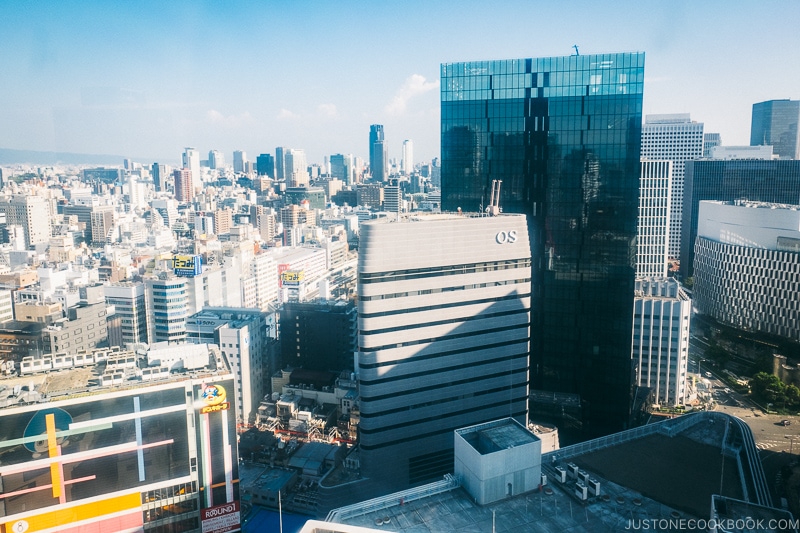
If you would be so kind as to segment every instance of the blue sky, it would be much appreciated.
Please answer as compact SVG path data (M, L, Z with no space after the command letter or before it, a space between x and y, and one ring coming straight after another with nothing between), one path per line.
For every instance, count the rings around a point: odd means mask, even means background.
M772 99L800 99L800 3L796 1L575 1L463 1L454 2L374 0L370 2L274 1L48 1L27 2L8 0L0 3L0 148L119 154L147 161L177 162L184 146L223 150L230 162L233 150L244 149L250 159L281 146L305 149L309 162L321 163L325 155L350 152L367 158L369 124L384 123L390 158L400 157L403 139L413 139L417 162L439 155L439 67L442 62L570 55L576 43L583 54L623 51L646 51L644 113L689 113L710 132L721 132L724 144L748 144L752 103Z

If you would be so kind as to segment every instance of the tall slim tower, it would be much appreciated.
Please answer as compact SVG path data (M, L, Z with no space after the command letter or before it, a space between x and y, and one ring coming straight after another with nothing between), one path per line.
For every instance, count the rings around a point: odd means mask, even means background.
M672 161L659 161L641 160L641 173L637 245L636 278L648 277L661 278L668 276L668 238L669 234L672 172L673 165Z
M307 186L309 183L309 178L304 150L298 149L288 149L285 154L284 169L286 180L291 187Z
M194 148L187 147L184 151L182 159L183 167L192 171L192 175L193 179L198 181L201 179L200 162L200 156L199 151Z
M285 155L288 148L282 147L277 147L276 150L275 163L276 177L275 175L276 180L286 180L285 167Z
M782 159L800 159L800 135L797 128L800 123L800 101L787 100L772 100L754 104L752 111L751 133L750 146L763 145L772 145L775 153Z
M442 210L479 211L488 205L493 180L502 180L500 206L504 212L528 214L532 257L531 382L543 403L531 402L531 417L559 414L577 405L585 436L604 434L623 429L629 422L632 391L631 334L639 184L644 53L611 54L443 64L441 68Z
M641 157L650 160L666 160L673 161L673 175L671 197L670 226L668 253L670 259L681 259L680 241L682 221L685 161L698 159L703 156L704 140L703 128L704 124L691 121L690 114L661 114L659 115L647 115L642 130Z
M402 170L405 175L409 175L413 173L414 169L413 148L413 140L404 140L403 144L402 163Z
M388 178L387 167L387 154L384 136L384 125L374 124L370 126L369 144L370 156L370 167L373 180L380 181L384 181Z
M233 151L233 169L235 173L245 173L246 169L246 165L247 159L245 151Z
M194 196L193 175L191 170L185 168L174 170L173 174L174 178L175 195L175 199L180 202L190 202Z

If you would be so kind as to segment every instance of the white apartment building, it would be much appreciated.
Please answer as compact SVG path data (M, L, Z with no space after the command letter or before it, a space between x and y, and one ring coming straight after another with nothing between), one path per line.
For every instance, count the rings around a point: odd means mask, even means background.
M683 205L683 190L685 170L685 161L701 158L703 154L704 138L703 132L704 124L692 121L689 113L685 114L668 114L646 115L645 122L642 127L641 158L651 160L668 160L673 162L673 178L671 192L670 226L668 254L670 258L679 258Z
M663 406L672 406L681 405L685 402L687 393L686 381L688 360L689 332L692 302L676 280L663 278L636 279L634 306L632 356L638 372L638 385L652 388L657 403Z

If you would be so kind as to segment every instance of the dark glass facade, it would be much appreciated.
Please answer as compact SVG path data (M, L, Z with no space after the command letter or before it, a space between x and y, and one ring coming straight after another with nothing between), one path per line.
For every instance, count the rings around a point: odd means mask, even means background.
M370 126L369 144L370 156L370 169L374 180L379 181L385 181L387 177L386 162L386 149L384 135L384 129L383 125L375 124Z
M684 185L684 203L681 242L681 275L683 280L694 275L694 248L697 235L699 207L699 202L705 200L731 201L741 199L753 201L800 205L800 160L700 160L687 162Z
M619 431L628 425L631 395L631 333L638 201L644 53L615 54L443 64L441 68L442 167L442 210L483 211L489 202L492 180L502 180L500 206L503 211L528 214L533 262L533 293L531 335L531 389L580 395L582 428L587 436ZM534 408L531 418L539 417Z
M798 133L798 123L800 123L800 101L782 100L773 100L754 104L752 109L751 136L750 142L751 146L770 145L774 146L774 153L782 159L800 159L800 137Z
M259 176L268 176L274 179L275 175L275 161L274 157L270 154L261 154L257 157L256 164L257 168L257 172Z

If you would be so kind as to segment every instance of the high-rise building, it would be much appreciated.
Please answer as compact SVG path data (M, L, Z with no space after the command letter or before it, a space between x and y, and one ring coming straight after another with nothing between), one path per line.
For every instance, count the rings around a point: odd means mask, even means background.
M686 162L686 179L684 196L686 207L683 212L681 247L681 277L685 280L693 275L698 223L699 203L703 200L731 201L742 199L760 202L800 205L800 160L701 160Z
M114 283L104 286L105 301L108 306L113 306L115 310L115 315L121 317L120 332L120 338L123 346L129 344L148 343L146 305L144 285L140 282L134 283Z
M703 158L710 158L712 149L722 144L721 139L721 135L718 133L704 133L703 138Z
M687 392L686 388L690 321L692 306L692 302L676 280L664 278L637 279L634 306L633 337L632 353L637 372L639 386L651 388L657 403L670 406L682 405L686 400Z
M384 191L383 208L384 211L398 215L402 212L403 200L402 190L398 184L396 179L392 179L383 187Z
M182 167L191 170L193 179L199 181L201 180L200 159L199 151L194 148L187 147L184 151L182 159Z
M0 198L0 212L5 214L6 226L18 225L22 227L24 232L25 248L32 248L37 244L49 242L51 234L52 219L47 201L44 197L32 195L17 194L9 197Z
M289 187L300 187L309 185L309 176L306 161L305 151L301 149L288 149L285 153L285 161L284 166L285 178Z
M257 172L258 176L268 176L271 178L275 178L275 161L274 157L270 154L260 154L257 158L256 162Z
M739 200L726 202L704 201L699 202L697 239L695 249L693 298L698 312L707 315L724 324L749 331L779 336L796 342L800 335L800 221L800 206Z
M405 175L409 175L413 173L414 169L413 146L413 140L404 140L403 144L402 161L402 170Z
M369 142L370 170L374 181L383 181L387 179L387 164L388 160L384 134L384 126L379 124L374 124L370 126Z
M233 169L235 173L246 173L246 165L247 161L246 152L242 151L233 151Z
M107 244L107 238L114 227L114 207L109 205L107 206L93 206L91 209L90 219L91 225L91 242L94 244Z
M637 244L636 277L667 277L668 271L668 246L669 224L672 172L672 161L657 161L641 160L641 171Z
M186 282L186 278L167 275L162 278L148 278L144 279L148 321L148 337L151 343L158 342L178 343L186 340L186 318L188 314L188 300Z
M442 161L441 165L442 211L478 211L490 205L493 180L502 181L499 200L503 212L528 214L531 248L533 256L533 299L531 330L531 388L544 391L543 397L577 403L582 408L582 425L586 436L622 430L629 421L632 387L630 348L640 168L641 124L644 53L611 54L444 64L441 68ZM532 417L538 418L545 406L532 406ZM552 413L562 412L562 403L548 407Z
M311 302L285 302L280 311L280 330L282 365L316 371L334 371L338 373L344 370L353 372L353 354L357 349L357 335L356 308L351 301L318 300Z
M275 162L276 166L276 176L275 176L277 180L286 180L285 165L285 156L288 149L284 147L277 147L276 150Z
M800 134L798 130L800 123L800 101L786 100L772 100L754 104L752 111L750 146L763 145L774 145L774 152L782 159L800 159Z
M194 189L193 180L194 176L192 171L186 168L178 169L173 171L175 194L175 199L180 202L185 203L191 202L194 196Z
M386 218L367 221L360 226L360 246L358 262L358 336L357 369L361 402L359 440L362 474L393 488L417 484L452 471L454 429L510 416L527 424L528 372L531 294L531 259L526 216L468 217L455 214L407 217L398 222ZM628 350L630 355L630 323L628 327Z
M255 422L255 416L260 402L266 392L263 387L264 379L264 363L263 354L267 343L270 330L268 323L272 325L272 335L274 335L274 316L252 309L217 307L210 306L203 309L187 318L187 342L197 344L216 344L235 377L234 397L229 398L236 403L237 422L243 424Z
M670 259L682 259L680 245L683 205L685 165L686 161L702 158L704 143L703 124L692 121L689 114L661 114L659 115L647 115L642 130L641 157L650 160L668 160L673 161L669 245L668 254Z
M209 168L213 170L219 170L224 168L225 164L225 160L224 153L220 151L216 150L210 150L208 156Z
M167 172L166 165L154 162L151 166L151 175L153 182L155 190L159 192L166 190L166 184Z

